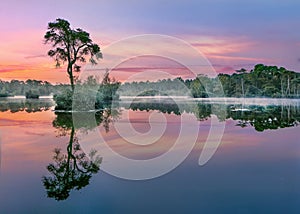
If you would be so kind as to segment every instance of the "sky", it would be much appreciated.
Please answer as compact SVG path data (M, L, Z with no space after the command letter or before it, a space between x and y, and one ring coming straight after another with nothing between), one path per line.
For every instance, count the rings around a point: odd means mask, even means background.
M9 0L2 0L0 4L0 79L5 80L17 79L21 80L32 79L46 80L53 83L62 82L69 82L64 68L56 69L54 60L47 56L47 51L51 47L43 44L43 37L47 29L47 24L58 18L63 18L69 21L74 28L81 28L89 32L93 41L100 45L105 59L105 49L114 43L125 38L142 34L157 34L175 37L186 42L203 54L218 73L231 73L240 68L252 69L255 64L260 63L281 66L299 72L300 68L300 0L250 0L191 0L187 1L181 0L153 0L149 1L139 0L89 0L85 1L69 0L29 0L25 1ZM154 64L160 68L173 67L164 60L146 60L143 56L140 61L135 59L135 64L131 62L120 64L118 70L122 77L122 65L128 72L128 67L136 72L153 69ZM126 54L121 49L115 55Z

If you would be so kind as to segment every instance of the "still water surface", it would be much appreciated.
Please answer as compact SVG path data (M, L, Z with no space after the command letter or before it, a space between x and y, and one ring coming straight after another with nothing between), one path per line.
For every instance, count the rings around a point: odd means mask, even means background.
M73 128L71 114L53 112L53 101L49 99L32 100L18 99L0 99L1 161L0 184L0 213L201 213L300 213L300 145L299 140L300 126L296 126L300 120L300 100L276 102L263 100L254 103L247 100L242 102L232 101L225 103L219 100L198 100L197 109L190 109L183 100L176 103L170 100L139 99L129 105L125 100L119 103L117 109L106 109L86 116L94 118L98 129L109 146L120 155L137 160L145 160L160 156L171 148L179 133L182 114L190 114L195 116L199 124L199 134L193 150L183 163L169 173L155 179L134 181L117 178L101 170L101 164L105 163L105 157L102 161L95 154L90 160L82 149L78 136L96 127L91 127L83 121L81 127ZM149 117L157 114L165 117L167 126L163 135L156 143L146 146L133 145L121 138L116 131L114 125L117 121L124 124L132 125L138 133L146 133L150 130ZM213 157L203 166L198 166L198 160L209 131L211 118L214 117L226 124L221 143ZM226 110L222 114L213 108ZM130 120L124 118L129 115Z

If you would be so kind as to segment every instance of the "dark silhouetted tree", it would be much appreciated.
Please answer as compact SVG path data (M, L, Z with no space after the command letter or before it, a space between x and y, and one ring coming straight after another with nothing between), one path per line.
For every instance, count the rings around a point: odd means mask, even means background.
M90 62L96 64L96 60L92 58L95 56L97 58L102 58L102 55L100 51L100 47L91 40L89 33L79 28L72 29L69 22L63 19L58 18L55 22L48 23L48 30L44 36L45 41L46 45L48 43L52 44L52 49L48 51L48 55L54 58L56 62L56 66L59 67L63 63L67 62L67 72L71 83L72 91L74 91L74 76L73 72L77 72L80 71L80 66L75 63L82 62L86 62L86 57L89 56L90 58Z

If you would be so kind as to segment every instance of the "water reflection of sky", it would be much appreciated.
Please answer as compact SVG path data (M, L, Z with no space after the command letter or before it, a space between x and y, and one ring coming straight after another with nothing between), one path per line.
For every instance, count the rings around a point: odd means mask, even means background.
M0 213L58 213L71 213L93 212L112 213L155 213L159 212L178 213L299 213L298 205L300 201L300 172L299 135L300 127L293 127L275 130L267 130L263 132L258 132L252 127L242 128L236 125L236 121L230 119L226 121L226 127L221 145L210 161L205 165L200 167L197 162L210 125L209 119L200 123L198 140L193 151L181 165L171 172L161 177L147 181L129 181L116 178L101 171L91 179L90 185L79 191L73 191L68 200L60 202L47 198L41 179L46 172L46 167L52 158L54 148L59 147L63 148L68 140L67 136L58 138L56 130L52 125L52 121L55 117L54 113L50 111L33 113L19 112L14 113L0 112L2 145L1 154L0 195L1 206ZM170 147L179 127L179 117L174 115L167 115L169 127L162 141L143 149L140 155L136 146L122 144L113 128L106 135L109 144L120 153L125 155L139 157L153 157L161 154ZM149 129L149 124L144 125L149 113L132 113L131 117L137 130L144 132ZM100 128L104 135L104 129Z

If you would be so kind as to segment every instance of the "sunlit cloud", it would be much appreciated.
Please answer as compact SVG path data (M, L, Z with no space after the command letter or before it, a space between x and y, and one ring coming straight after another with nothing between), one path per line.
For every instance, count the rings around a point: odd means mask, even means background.
M30 59L43 58L48 56L43 54L39 54L37 55L31 55L23 57L26 59Z
M224 38L220 39L212 37L209 41L205 40L202 43L200 39L198 42L192 42L191 44L195 47L200 51L209 56L214 55L224 54L235 53L241 52L251 48L255 43L256 42L244 41L240 39L232 39Z
M214 55L210 56L210 58L219 59L229 60L233 62L242 61L248 61L265 62L271 62L272 60L264 58L258 58L246 57L234 56L218 55Z
M50 67L49 65L45 64L23 64L21 65L0 65L0 79L8 81L13 79L24 80L30 79L45 80L52 83L59 83L57 82L67 83L68 79L64 68L54 68L54 66Z
M162 6L160 1L135 1L129 2L111 1L107 2L92 0L89 4L82 2L71 4L67 1L60 2L59 8L51 1L46 0L42 2L24 2L4 1L1 6L6 9L0 12L1 29L0 40L0 62L1 68L0 79L39 78L51 78L52 82L68 81L67 75L54 69L55 62L47 56L47 52L52 46L44 45L43 36L47 28L47 23L59 17L69 20L73 28L80 27L89 32L93 41L100 45L105 60L117 58L136 51L134 45L129 47L125 50L117 50L113 56L106 53L105 49L119 40L133 35L150 33L175 36L189 43L206 57L214 67L217 72L230 72L230 67L238 69L240 65L246 64L248 68L258 63L272 64L285 67L292 70L300 71L300 64L298 60L300 56L300 32L298 28L299 14L298 10L300 2L295 1L271 3L268 1L260 1L256 0L249 2L233 0L227 1L218 1L218 8L215 2L206 0L200 1L193 0L188 2L180 1L171 1L167 8ZM123 66L123 70L117 65L119 72L129 73L139 72L138 66L143 68L139 70L160 69L167 70L176 69L166 63L155 67L147 65ZM169 49L167 44L161 55L169 54ZM155 43L149 41L148 48L155 47ZM36 16L36 11L39 11L39 17ZM68 12L63 8L69 7ZM19 68L13 69L16 64ZM82 11L75 14L74 11ZM101 13L98 12L101 7Z

